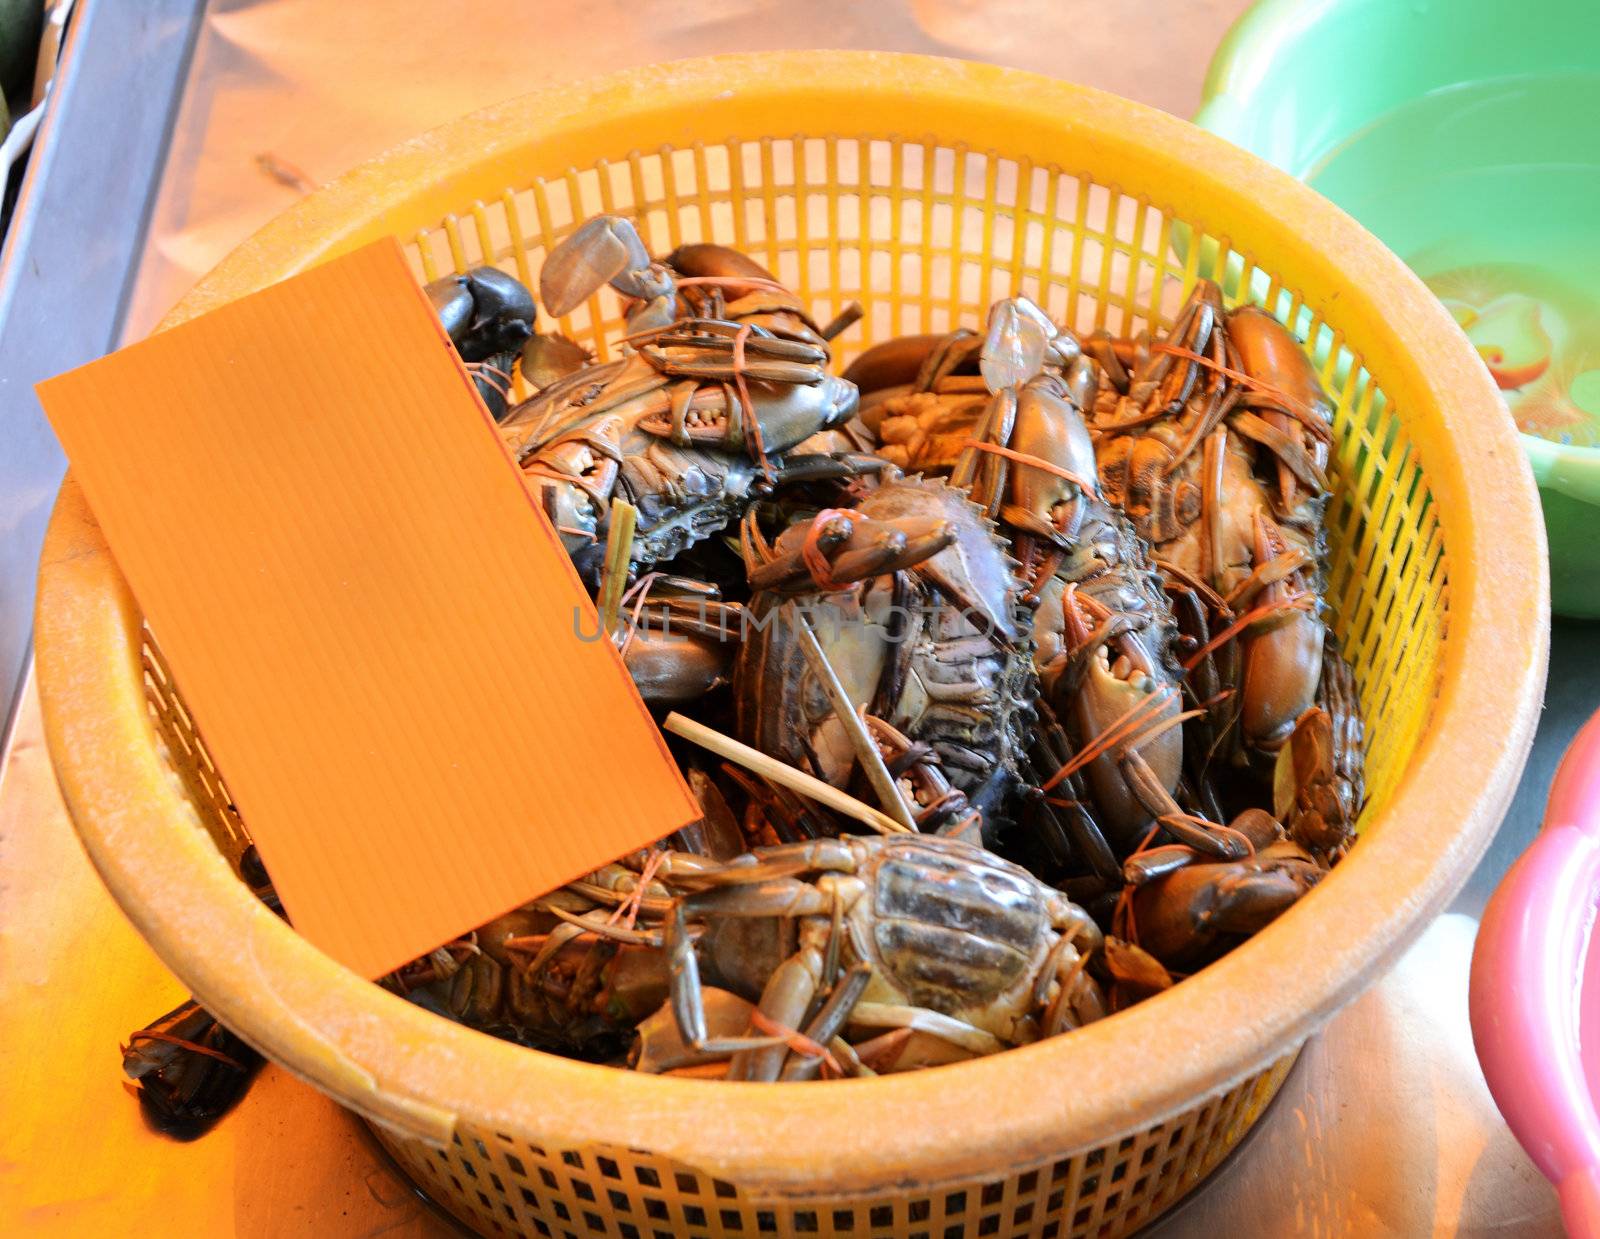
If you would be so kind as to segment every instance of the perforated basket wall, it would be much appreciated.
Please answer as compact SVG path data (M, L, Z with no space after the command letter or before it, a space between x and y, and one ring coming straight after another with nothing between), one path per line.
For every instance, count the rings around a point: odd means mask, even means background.
M657 253L699 239L728 242L761 260L826 319L858 299L869 313L839 346L841 364L878 339L979 323L990 300L1021 291L1066 325L1129 334L1166 325L1195 278L1222 279L1233 298L1263 303L1307 340L1336 404L1336 499L1329 511L1331 617L1353 664L1370 735L1368 817L1382 808L1429 716L1447 607L1446 559L1425 479L1401 426L1386 414L1382 393L1339 333L1230 240L1181 221L1181 204L1126 195L1096 181L1090 169L1035 165L1020 151L978 150L887 134L756 138L645 152L615 151L587 166L512 182L492 201L474 201L403 240L421 278L492 262L535 288L543 255L578 222L599 211L629 214ZM806 1199L766 1199L643 1149L554 1147L462 1120L443 1149L380 1127L379 1137L427 1193L472 1227L494 1234L641 1236L799 1234L878 1236L1010 1235L1115 1236L1139 1227L1193 1187L1237 1144L1275 1094L1299 1049L1294 1045L1266 1069L1164 1121L1082 1149L1065 1136L1059 1156L966 1181L921 1185L875 1197L831 1197L824 1184ZM150 706L174 767L225 855L235 861L248 836L154 645L146 644L145 673ZM606 291L557 326L607 358L622 334L618 302Z
M643 1151L546 1149L503 1134L463 1127L449 1147L436 1149L374 1129L395 1158L427 1193L482 1233L496 1235L605 1236L609 1239L673 1239L678 1236L815 1235L829 1239L1037 1235L1050 1239L1072 1239L1124 1235L1152 1219L1200 1182L1237 1145L1275 1095L1297 1056L1292 1053L1264 1072L1171 1120L1078 1153L955 1184L921 1184L891 1195L794 1201L753 1199L736 1186Z

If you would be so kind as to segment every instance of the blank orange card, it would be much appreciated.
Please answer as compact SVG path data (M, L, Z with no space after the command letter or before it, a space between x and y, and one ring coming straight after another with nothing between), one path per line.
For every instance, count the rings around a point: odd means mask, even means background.
M38 386L40 398L299 932L340 961L372 978L699 816L697 807L610 642L579 638L596 632L593 608L546 518L537 510L395 241L382 241Z

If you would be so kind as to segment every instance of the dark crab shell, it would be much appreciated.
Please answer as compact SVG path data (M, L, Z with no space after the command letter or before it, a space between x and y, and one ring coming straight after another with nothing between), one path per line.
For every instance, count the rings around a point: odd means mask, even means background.
M949 781L982 813L988 838L1002 828L1007 802L1016 788L1036 691L1028 623L1016 567L995 527L962 492L934 479L903 477L884 482L857 509L874 519L945 519L956 534L952 544L906 572L874 578L845 593L804 595L798 601L850 699L914 740L931 745ZM777 596L762 592L752 602L753 629L746 637L735 673L738 730L744 740L781 760L841 784L848 779L855 755L793 632L794 615Z

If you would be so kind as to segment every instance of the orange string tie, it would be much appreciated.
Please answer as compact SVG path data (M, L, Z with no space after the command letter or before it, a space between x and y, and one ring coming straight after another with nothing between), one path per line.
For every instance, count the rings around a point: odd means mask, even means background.
M241 1071L246 1069L244 1065L226 1053L204 1045L167 1033L151 1030L140 1030L130 1034L128 1050L136 1041L153 1041L175 1045L184 1049L207 1056L225 1063Z
M1142 716L1159 712L1174 698L1176 691L1171 685L1162 685L1154 692L1142 697L1120 715L1098 736L1081 750L1040 787L1041 791L1049 792L1062 781L1121 741L1134 734L1153 720Z
M1151 350L1180 357L1210 369L1249 388L1279 401L1300 421L1320 437L1332 441L1332 427L1320 417L1313 406L1254 376L1227 366L1205 355L1181 346L1163 342L1151 345Z
M758 1007L751 1011L751 1023L759 1031L769 1036L781 1038L791 1050L809 1057L820 1058L824 1067L843 1075L840 1065L830 1050L799 1031L785 1027L764 1014Z
M770 482L775 476L765 450L759 419L750 396L744 373L746 366L745 344L753 330L751 324L742 324L733 337L733 351L732 362L735 382L741 406L741 415L750 443L753 458L759 463L765 478Z
M1087 495L1098 496L1098 486L1072 471L1039 457L996 444L968 437L963 443L963 447L999 455L1015 462L1040 469L1071 482Z
M787 293L788 289L776 280L764 277L744 276L739 277L706 275L702 276L675 276L674 280L677 287L702 286L710 286L724 288L751 286L766 290Z
M853 583L847 582L841 583L832 575L832 567L820 545L820 540L827 524L836 518L842 518L853 527L855 514L845 509L830 509L822 509L814 518L800 549L802 560L817 587L824 592L837 592L849 588Z
M666 851L651 851L641 871L634 889L623 902L619 903L607 920L606 924L615 924L620 920L623 928L630 930L634 928L649 886L666 859Z
M632 603L632 609L623 641L619 649L619 655L625 659L639 627L643 610L648 601L649 592L657 580L667 574L652 571L639 578L623 595L619 601L619 612Z
M1265 603L1245 613L1183 662L1182 667L1186 672L1194 669L1205 657L1233 639L1245 629L1277 612L1291 610L1310 611L1315 601L1309 593L1299 592L1281 601Z
M509 397L512 381L512 373L486 362L469 363L467 367L476 378L486 375L494 376L488 381L502 397Z
M1122 930L1118 935L1135 946L1138 946L1138 934L1133 905L1133 896L1135 887L1125 884L1119 895L1113 914L1113 926ZM1130 853L1129 860L1148 850L1159 831L1159 824L1153 824L1137 847Z

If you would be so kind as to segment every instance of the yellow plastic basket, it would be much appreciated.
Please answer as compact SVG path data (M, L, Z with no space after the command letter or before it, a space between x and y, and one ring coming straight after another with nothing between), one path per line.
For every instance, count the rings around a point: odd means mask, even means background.
M257 903L229 869L244 830L75 483L64 484L42 563L36 658L49 742L73 821L111 891L164 960L225 1022L279 1063L369 1119L416 1181L466 1223L491 1234L581 1235L1118 1235L1141 1225L1188 1191L1236 1144L1275 1093L1304 1039L1383 968L1463 882L1500 820L1530 743L1546 659L1547 581L1537 497L1513 429L1470 346L1420 283L1369 235L1321 198L1247 154L1166 115L1080 87L981 65L885 54L801 53L727 57L650 68L510 102L416 139L313 195L246 244L194 290L168 321L174 323L385 233L401 237L425 277L490 260L533 284L547 248L593 211L630 213L657 250L708 237L731 243L766 263L827 318L855 297L871 308L846 353L891 335L977 322L990 299L1021 290L1068 324L1127 332L1166 321L1193 278L1223 273L1309 337L1338 406L1329 596L1369 723L1371 797L1356 850L1309 898L1232 955L1158 998L1073 1034L984 1060L880 1080L766 1086L644 1077L526 1051L436 1018L333 964ZM609 292L561 326L606 354L619 332Z

